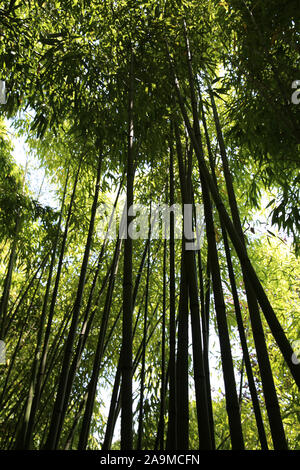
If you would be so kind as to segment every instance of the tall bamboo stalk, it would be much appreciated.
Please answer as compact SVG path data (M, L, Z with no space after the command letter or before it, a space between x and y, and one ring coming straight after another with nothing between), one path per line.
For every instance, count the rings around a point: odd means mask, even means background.
M104 441L102 446L102 450L107 450L110 448L116 419L116 409L119 398L119 388L121 380L121 355L120 353L119 361L116 370L115 378L111 400ZM150 241L149 237L146 241L144 249L138 271L136 277L133 292L133 306L135 305L140 284L143 270ZM133 337L135 336L138 320L140 315L141 309L139 310L133 330Z
M265 431L255 384L246 337L240 306L237 288L235 280L235 276L232 263L230 249L226 231L221 220L222 237L226 256L229 277L234 304L238 328L243 354L243 363L245 363L246 370L251 397L258 430L259 437L262 449L268 449L268 446ZM215 168L207 126L206 119L202 103L201 94L199 91L200 103L202 118L205 134L209 158L212 175L215 183L217 186L217 181L215 172Z
M197 106L194 83L194 78L192 68L192 59L186 27L184 23L189 82L193 115L195 138L201 150L202 159L198 158L199 169L203 200L206 225L206 229L210 258L210 265L212 273L213 288L215 303L215 309L219 335L225 390L226 406L228 415L232 446L233 449L244 449L244 444L243 437L234 372L229 335L226 317L226 312L217 250L212 209L207 182L201 166L199 162L204 160L203 156L202 141L198 117Z
M132 220L132 216L128 215L128 209L132 207L133 203L134 167L134 150L133 146L134 132L133 107L134 99L134 54L132 49L131 51L129 81L128 108L128 139L127 162L127 225L127 237L124 243L124 261L123 284L123 312L122 335L121 370L122 379L121 398L122 403L121 426L121 450L132 450L133 442L132 389L132 316L133 312L132 297L132 240L128 233L128 228Z
M175 281L175 224L173 210L170 213L170 238L169 242L170 258L170 269L169 274L170 280L169 293L170 297L169 318L169 396L168 419L168 424L166 448L168 450L177 450L177 411L176 388L176 322ZM170 162L169 163L170 185L170 206L172 207L175 201L174 168L174 158L173 137L173 133L171 128L171 135L169 145Z
M178 333L177 346L176 369L176 382L177 418L177 450L189 450L189 415L188 372L188 321L189 317L188 296L188 285L184 261L184 239L182 245L182 260L180 286L180 294L178 314Z

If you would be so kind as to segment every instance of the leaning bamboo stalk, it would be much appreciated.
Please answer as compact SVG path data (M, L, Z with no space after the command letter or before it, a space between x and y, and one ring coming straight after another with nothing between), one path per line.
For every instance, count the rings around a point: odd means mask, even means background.
M27 439L28 445L30 445L31 437L35 421L35 416L40 402L40 398L42 391L42 387L47 359L51 329L58 292L66 245L70 221L74 203L77 185L83 157L83 154L80 159L75 177L65 225L61 247L58 262L54 286L51 297L51 300L48 315L47 323L44 336L43 346L39 363L39 367L35 386L33 400L28 424Z
M97 173L94 197L91 211L88 234L85 247L76 296L74 304L72 319L65 347L64 355L57 393L52 415L46 446L47 449L54 449L58 446L60 419L64 402L67 383L73 349L78 321L78 317L80 312L86 276L89 257L93 235L97 206L100 189L100 181L102 157L99 155L97 165Z
M229 277L234 304L235 311L243 355L243 363L245 363L251 397L258 430L259 437L262 449L267 449L268 447L265 431L255 384L246 338L239 301L237 288L235 280L235 276L232 263L230 249L226 231L221 221L222 235L226 258ZM209 159L212 175L215 183L217 186L217 181L215 171L215 166L207 126L200 90L198 90L199 94L201 112L205 135Z
M263 327L260 316L259 307L250 282L246 273L242 265L242 270L247 299L250 317L261 377L272 437L275 449L287 449L287 445L277 396L267 349ZM217 109L212 89L210 87L210 95L214 119L221 156L227 191L230 206L234 225L247 252L247 249L234 190L233 183L228 161L226 149ZM225 230L222 226L223 238ZM266 438L262 441L266 446ZM227 242L226 233L224 242Z
M113 291L117 272L122 240L118 238L113 260L111 273L106 298L105 305L103 311L101 325L95 355L92 374L88 387L88 393L79 440L78 449L83 450L85 449L88 441L90 427L93 410L97 387L98 380L102 358L103 358L103 348L112 301Z
M56 235L53 246L46 288L43 301L43 304L38 331L36 347L32 368L31 379L29 387L26 409L23 423L21 431L16 443L17 448L27 448L30 446L31 434L31 429L29 425L32 421L30 419L32 406L34 398L34 393L37 381L39 364L41 359L43 338L45 326L48 303L54 268L56 257L59 238L65 203L65 199L66 195L69 178L69 171L68 169L65 182L61 205L61 208L57 228Z
M271 331L298 387L300 388L300 371L296 364L294 364L292 359L293 355L293 350L280 324L265 292L259 279L253 267L238 233L235 228L226 209L207 167L193 129L190 122L180 90L179 84L170 55L169 58L174 80L174 87L183 118L192 142L198 161L199 167L207 184L217 209L235 249L242 265L248 277Z

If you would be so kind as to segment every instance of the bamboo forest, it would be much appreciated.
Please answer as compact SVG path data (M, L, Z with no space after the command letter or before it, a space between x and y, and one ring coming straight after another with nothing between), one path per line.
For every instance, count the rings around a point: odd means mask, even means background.
M300 236L300 173L300 12L298 0L0 0L0 451L152 451L156 452L300 450Z

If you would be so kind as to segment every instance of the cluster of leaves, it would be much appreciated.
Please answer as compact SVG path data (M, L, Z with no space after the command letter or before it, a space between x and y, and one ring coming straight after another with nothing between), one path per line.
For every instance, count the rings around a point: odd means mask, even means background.
M224 124L228 124L228 145L235 150L237 165L254 161L257 167L250 190L257 186L274 189L278 193L272 208L272 222L284 229L294 237L295 247L299 249L299 146L300 140L299 129L300 125L298 107L292 102L293 84L298 79L299 69L299 11L295 2L287 0L283 2L278 0L268 2L260 1L235 0L228 2L214 2L220 6L216 10L221 42L223 47L219 49L223 65L225 90L229 91Z

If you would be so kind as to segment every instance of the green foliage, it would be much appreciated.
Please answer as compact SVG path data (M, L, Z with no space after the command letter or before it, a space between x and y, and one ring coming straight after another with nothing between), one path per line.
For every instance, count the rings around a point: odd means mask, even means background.
M33 198L27 186L27 176L12 159L12 146L1 123L0 146L0 198L1 288L5 283L9 256L16 241L16 257L9 294L6 338L8 364L0 370L1 432L0 448L13 448L24 414L24 408L30 387L32 363L36 350L52 249L58 239L50 296L53 291L74 182L80 164L79 179L70 216L60 280L51 329L45 375L34 430L32 448L42 449L48 432L88 232L98 158L102 157L100 202L113 201L122 181L121 199L125 197L128 120L128 99L130 56L134 53L134 144L135 164L134 201L149 207L149 201L164 203L169 201L169 161L173 130L170 122L178 122L186 167L190 143L176 99L169 59L173 60L189 118L192 112L183 24L185 19L192 52L193 72L198 96L201 91L213 154L218 189L227 210L229 205L216 131L207 86L212 85L224 134L230 169L250 257L289 340L299 340L299 267L291 244L299 242L299 115L297 106L290 103L292 81L297 79L299 9L294 2L284 1L170 1L89 0L33 2L4 1L0 11L0 58L1 78L6 80L8 100L0 109L1 116L11 118L17 135L22 137L55 187L56 199L62 202L65 180L69 177L60 228L58 210L43 206ZM58 448L77 448L82 421L82 408L91 374L104 309L107 286L102 284L110 268L115 247L115 239L103 244L103 234L94 230L75 342L79 341L85 311L91 297L90 314L95 313L76 373ZM153 449L156 443L160 406L162 346L163 244L157 239L150 242L151 269L148 308L149 325L147 335L142 448ZM120 355L122 323L123 255L121 251L105 339L106 343L91 423L89 445L92 450L101 448L106 430L108 407ZM291 449L299 449L299 394L265 321L267 344L287 438ZM229 332L238 384L242 357L217 208L213 208ZM134 426L137 431L141 369L140 351L143 338L143 310L145 306L146 274L143 269L133 314L136 324L133 348L136 367L134 373ZM272 446L239 260L233 254L233 264L244 323L269 446ZM220 449L231 449L226 405L221 382L212 384L216 445ZM260 449L248 384L244 377L241 400L241 415L246 449ZM192 354L190 360L190 449L197 449L199 444L193 385ZM271 196L267 202L272 224L278 227L260 234L255 218L266 193ZM133 242L133 275L136 280L146 240ZM179 302L181 240L175 240L176 310ZM191 180L196 203L203 202L198 170L194 156ZM218 343L214 303L210 300L210 345ZM210 359L213 379L222 369L217 347L211 346ZM169 356L169 331L170 299L166 298L166 367ZM181 203L179 166L175 156L175 202ZM205 237L201 250L203 274L206 283L207 241ZM96 227L102 220L101 210L96 213ZM103 247L103 255L98 273L96 264ZM170 280L168 250L167 257L167 288ZM119 448L118 437L115 433L112 448ZM203 142L206 162L208 151L207 142ZM168 421L165 413L165 442Z

